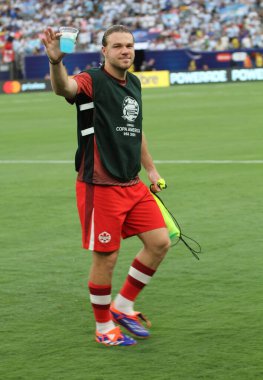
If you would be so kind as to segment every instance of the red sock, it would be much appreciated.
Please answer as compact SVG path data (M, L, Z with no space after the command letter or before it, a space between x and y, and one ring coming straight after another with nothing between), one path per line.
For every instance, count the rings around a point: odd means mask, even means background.
M141 263L138 259L134 259L125 282L120 292L121 296L131 301L134 301L138 295L142 290L146 284L150 281L151 277L154 275L155 271Z
M97 285L89 281L88 285L90 293L90 299L92 306L96 322L103 323L110 321L112 319L110 311L109 312L111 301L111 285Z

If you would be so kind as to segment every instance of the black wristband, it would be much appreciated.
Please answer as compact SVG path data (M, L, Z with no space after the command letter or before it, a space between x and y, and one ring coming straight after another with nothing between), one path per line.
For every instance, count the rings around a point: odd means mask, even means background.
M50 64L55 65L59 64L62 60L62 58L59 60L55 61L51 61L50 58L49 59L48 57Z

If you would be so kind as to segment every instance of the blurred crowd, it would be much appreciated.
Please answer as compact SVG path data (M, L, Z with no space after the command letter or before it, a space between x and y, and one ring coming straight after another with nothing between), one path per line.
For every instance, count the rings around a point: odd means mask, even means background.
M44 29L49 26L57 30L59 26L66 25L78 27L79 31L77 50L82 51L99 51L101 44L101 40L104 30L112 24L125 24L135 33L136 41L146 49L155 50L189 48L195 50L211 51L244 48L263 47L263 31L261 19L263 14L263 0L201 0L197 1L185 0L110 0L106 1L92 0L16 0L4 1L0 0L0 48L1 52L6 45L12 45L15 54L42 54L44 49L40 39Z

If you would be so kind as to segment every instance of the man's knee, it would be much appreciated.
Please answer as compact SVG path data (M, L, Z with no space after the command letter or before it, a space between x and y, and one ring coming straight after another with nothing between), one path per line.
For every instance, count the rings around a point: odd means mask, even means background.
M163 237L156 241L154 245L153 246L153 250L156 254L157 255L163 257L165 256L171 245L171 242L169 236L165 237Z
M104 268L108 273L113 272L114 268L115 267L118 255L118 251L110 252L99 252L93 251L93 262L97 267L99 266Z
M154 256L159 260L161 261L165 256L171 245L171 243L169 237L169 236L161 236L157 238L152 240L151 242L145 245L145 248L149 250L153 256Z
M171 244L167 229L163 228L159 229L150 231L142 234L139 236L143 242L146 249L150 251L153 255L162 259L170 248Z

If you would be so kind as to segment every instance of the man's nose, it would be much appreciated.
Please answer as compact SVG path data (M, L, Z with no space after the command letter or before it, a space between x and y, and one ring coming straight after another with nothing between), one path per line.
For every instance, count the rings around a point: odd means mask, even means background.
M129 53L129 49L128 48L124 46L122 49L122 54L128 54Z

